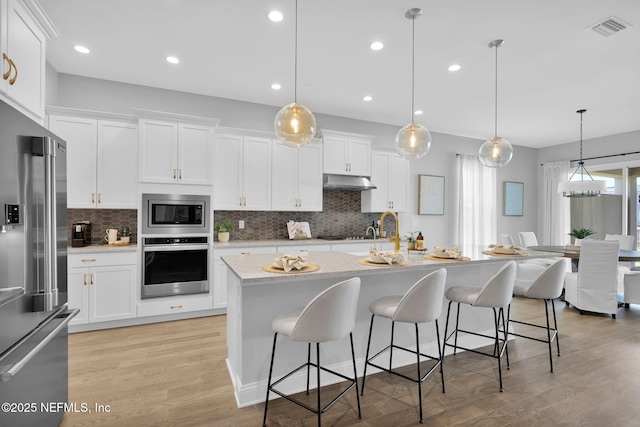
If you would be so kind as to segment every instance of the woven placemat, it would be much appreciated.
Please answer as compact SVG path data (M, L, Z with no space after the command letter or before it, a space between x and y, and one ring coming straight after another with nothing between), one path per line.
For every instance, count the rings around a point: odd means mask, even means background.
M482 251L483 254L494 256L498 256L515 257L528 255L527 251L522 251L518 253L511 254L507 254L497 253L493 251L487 250L486 251Z
M366 259L360 259L359 258L358 263L363 265L379 267L391 267L408 265L406 261L402 261L401 263L390 264L386 263L376 263L369 261Z
M293 269L287 272L283 269L274 267L272 264L267 264L262 266L263 271L272 273L289 274L305 273L317 271L321 268L318 264L309 263L301 269L297 270Z
M452 262L467 261L472 260L468 257L450 258L442 258L434 256L430 254L428 254L421 256L425 259L437 261Z

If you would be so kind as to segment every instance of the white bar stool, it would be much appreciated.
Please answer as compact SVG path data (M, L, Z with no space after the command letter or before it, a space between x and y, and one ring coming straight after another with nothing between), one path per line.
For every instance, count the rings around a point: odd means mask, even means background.
M508 311L507 318L509 322L538 328L546 328L547 334L547 340L512 332L511 335L547 343L549 352L550 372L553 372L552 343L555 338L557 347L557 355L560 356L560 350L555 307L552 299L559 298L562 292L564 283L564 279L568 263L567 257L556 261L542 272L533 282L524 282L519 280L515 280L514 295L521 296L526 298L539 299L544 301L546 318L546 327L521 321L510 319L510 305ZM554 327L550 328L548 303L550 303L552 308L553 313Z
M418 281L403 295L386 296L373 301L368 308L372 312L361 394L364 394L367 364L409 380L418 383L420 423L423 423L422 396L421 383L440 366L443 393L445 392L444 379L442 367L442 351L440 345L440 337L438 325L438 319L442 311L446 274L446 270L442 268L429 274ZM391 329L391 344L369 358L370 345L374 319L376 315L392 320ZM393 348L416 354L417 378L412 378L392 370ZM438 352L438 358L420 352L418 323L435 322ZM415 351L394 344L394 330L395 322L410 323L415 323L416 347ZM389 349L390 351L389 364L388 368L383 367L371 361ZM436 362L426 374L422 375L420 367L420 355Z
M476 286L453 286L447 290L446 297L449 301L445 331L445 338L443 348L447 346L454 347L454 356L458 348L498 359L500 391L503 392L502 379L501 356L506 350L507 366L509 368L509 360L507 348L508 332L507 328L508 322L504 315L504 308L510 305L512 298L516 273L516 262L510 261L504 264L480 289ZM495 329L495 337L471 331L459 329L460 303L462 303L477 307L488 307L493 309ZM492 354L472 349L462 347L457 345L458 337L458 331L477 336L494 339L494 349ZM454 331L447 337L450 309L453 302L457 302L456 326ZM448 344L450 337L454 337L454 344ZM502 327L504 338L500 338L499 334Z
M266 426L267 411L270 391L275 393L317 414L319 427L321 426L321 414L327 410L339 399L355 386L357 399L358 413L358 418L361 419L361 413L354 348L352 334L355 323L356 313L360 287L360 278L356 277L338 283L321 292L304 307L281 314L272 321L272 329L275 331L270 365L263 423L263 427ZM272 383L272 376L277 337L279 333L288 336L291 340L304 342L308 343L308 355L307 362L287 374L278 380ZM354 376L350 378L320 365L320 343L338 340L349 334L350 339ZM307 368L307 395L309 391L309 378L311 365L317 369L317 408L313 408L298 400L275 389L276 385L302 369ZM349 386L323 408L321 405L321 393L320 374L321 370L340 377L350 382ZM311 343L316 343L316 364L310 362Z

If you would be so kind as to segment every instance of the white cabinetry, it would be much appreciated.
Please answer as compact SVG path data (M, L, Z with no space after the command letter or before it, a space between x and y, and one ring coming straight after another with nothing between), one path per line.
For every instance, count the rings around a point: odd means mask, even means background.
M68 306L72 309L80 309L80 313L71 321L70 325L135 318L136 316L136 252L104 253L73 254L68 256Z
M273 145L272 170L272 209L280 211L322 211L323 192L322 147L320 143L313 143L297 149L289 147L279 141L274 141Z
M214 210L253 210L258 211L271 210L271 167L272 139L262 134L248 133L240 130L224 129L220 128L216 131L214 155L215 173Z
M243 255L250 259L251 254L276 253L276 247L246 247L244 248L214 249L213 254L212 268L213 272L213 308L226 308L227 304L227 280L228 270L226 264L220 258L224 256L245 254Z
M361 208L362 212L382 212L390 210L397 212L408 212L409 161L396 154L397 153L373 150L372 157L371 182L378 188L372 190L362 192L361 201Z
M2 97L11 104L29 115L37 121L43 124L45 115L44 107L45 101L45 60L46 38L58 37L58 33L36 2L19 0L0 0L0 49L2 53L0 92L8 98Z
M67 142L68 208L137 208L138 128L132 117L128 116L85 111L54 107L49 109L49 129Z
M188 116L144 110L134 109L139 118L140 144L139 182L173 184L212 185L212 168L213 132L218 123L218 119Z
M371 174L371 143L373 136L363 135L322 129L324 148L324 173L335 174L361 176L365 176L369 177Z

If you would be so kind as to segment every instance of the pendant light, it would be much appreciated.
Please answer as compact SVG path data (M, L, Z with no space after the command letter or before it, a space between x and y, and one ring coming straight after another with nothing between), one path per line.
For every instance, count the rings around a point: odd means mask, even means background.
M513 155L513 146L505 139L497 136L497 132L498 92L498 48L504 44L504 40L498 39L489 43L488 48L495 48L495 100L494 123L494 137L485 141L481 146L479 150L479 159L486 167L497 168L505 166L511 159Z
M426 155L430 148L431 140L431 135L429 131L425 126L415 123L414 116L415 112L414 103L415 45L415 20L422 15L422 10L418 8L414 8L409 10L405 13L405 17L412 20L412 79L411 112L411 123L400 129L397 134L394 143L397 152L403 157L409 159L418 159Z
M274 129L277 136L284 144L290 147L297 148L304 146L312 141L316 132L316 120L312 112L306 107L297 103L297 49L298 27L297 23L298 17L298 4L296 0L295 5L295 35L294 78L294 102L283 107L277 114L274 121Z
M558 193L562 193L563 197L595 197L600 196L601 192L606 192L606 183L602 180L594 180L584 166L582 152L583 114L588 110L584 109L575 111L580 115L580 159L577 167L567 182L558 183ZM580 170L580 181L570 181L578 172ZM589 177L589 181L584 179L585 173Z

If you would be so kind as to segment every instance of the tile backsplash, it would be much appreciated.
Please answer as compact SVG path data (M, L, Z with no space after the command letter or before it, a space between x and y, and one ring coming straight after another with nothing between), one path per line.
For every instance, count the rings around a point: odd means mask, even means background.
M129 226L132 232L131 243L137 242L137 209L67 209L67 228L69 242L71 237L72 224L85 221L89 221L92 226L91 239L93 245L104 243L104 237L106 233L106 229L113 228L119 229L124 226Z
M380 218L381 213L361 213L361 192L357 191L335 190L324 190L323 195L323 212L315 212L249 211L215 211L214 220L232 219L235 228L231 231L231 240L251 240L288 239L288 234L286 224L289 220L309 222L312 238L321 235L363 235L367 227ZM137 209L67 209L67 222L68 238L71 239L72 224L88 220L92 225L92 244L102 244L106 229L127 226L132 230L131 242L136 243L138 239L137 220ZM384 225L386 230L393 230L395 226L392 216L386 216ZM238 229L238 220L245 220L245 229Z
M293 212L271 211L264 212L246 211L215 211L214 216L215 221L229 219L233 221L234 227L230 234L231 240L252 240L289 239L286 224L289 220L309 222L312 237L323 235L363 235L367 227L380 218L380 213L361 213L361 192L357 191L335 190L323 190L323 212ZM394 227L393 219L389 215L385 220L385 228ZM245 229L238 229L238 220L245 220Z

